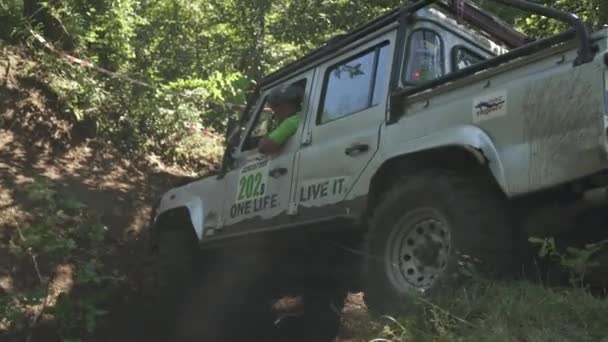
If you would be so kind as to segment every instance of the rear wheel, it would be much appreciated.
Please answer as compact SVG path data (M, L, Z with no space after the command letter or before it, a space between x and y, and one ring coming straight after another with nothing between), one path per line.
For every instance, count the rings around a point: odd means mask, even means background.
M426 292L453 285L460 277L463 265L474 263L477 269L487 274L503 274L512 270L512 230L504 197L491 183L475 181L476 177L463 175L449 170L430 170L405 177L386 193L374 213L366 242L367 258L364 264L364 277L366 300L371 309L384 312L397 311L411 290Z

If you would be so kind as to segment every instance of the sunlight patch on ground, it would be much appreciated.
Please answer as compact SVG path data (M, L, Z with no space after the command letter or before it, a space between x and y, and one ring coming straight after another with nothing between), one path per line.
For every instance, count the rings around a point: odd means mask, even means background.
M58 296L62 293L69 294L73 286L74 282L74 266L70 264L61 264L56 267L55 271L55 275L53 279L49 285L49 293L47 299L47 303L51 306L55 305Z
M14 284L13 283L13 278L10 276L0 276L0 288L3 292L8 293L12 292Z

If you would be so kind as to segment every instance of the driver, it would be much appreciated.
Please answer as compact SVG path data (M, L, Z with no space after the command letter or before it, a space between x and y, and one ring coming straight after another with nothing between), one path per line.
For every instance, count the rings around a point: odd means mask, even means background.
M297 130L301 120L301 89L294 85L283 88L278 88L272 91L267 101L269 107L273 111L278 122L278 126L265 137L261 139L258 145L259 152L265 154L276 154L280 151L282 147Z

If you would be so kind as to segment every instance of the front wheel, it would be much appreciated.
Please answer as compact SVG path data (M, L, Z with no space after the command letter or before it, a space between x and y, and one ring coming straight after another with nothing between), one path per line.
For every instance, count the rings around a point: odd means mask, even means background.
M364 264L365 299L372 310L392 313L413 289L423 292L439 289L459 279L463 265L476 261L482 261L476 267L485 273L500 274L510 271L512 267L512 231L504 196L488 182L475 181L475 177L467 177L448 170L430 170L405 177L386 193L374 212L366 242L367 258Z
M153 314L154 320L150 326L158 330L152 335L157 335L158 340L172 340L178 322L177 317L186 299L186 293L195 285L197 276L198 248L194 232L180 227L170 228L162 227L158 236L158 253L156 257L156 274L155 279L156 309Z

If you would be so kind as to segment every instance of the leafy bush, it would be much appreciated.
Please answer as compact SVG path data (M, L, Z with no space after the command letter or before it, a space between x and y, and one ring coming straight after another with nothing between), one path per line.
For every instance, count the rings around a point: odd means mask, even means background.
M184 155L185 149L168 144L185 135L193 124L222 132L228 116L237 114L225 108L222 103L244 104L246 92L264 75L304 54L335 33L346 31L402 3L396 0L370 1L338 1L322 2L312 7L300 1L290 0L278 2L267 1L163 0L148 2L132 0L103 0L91 2L76 0L58 1L31 1L43 7L48 23L39 27L49 38L54 31L58 45L68 39L72 53L104 68L153 84L157 90L152 90L85 69L45 60L51 70L49 82L69 106L76 119L94 121L100 133L128 151L152 151L170 160L199 160L200 155L189 157ZM538 36L550 34L563 29L563 25L485 0L476 0L483 6L493 10L525 32ZM607 2L599 0L542 0L544 4L577 13L595 28L608 20ZM7 37L23 31L23 0L0 0L0 36ZM195 142L188 138L188 146ZM194 149L201 152L203 145Z
M208 135L200 131L194 130L192 133L188 134L177 141L170 153L175 163L182 165L188 165L195 170L207 170L211 166L217 166L221 160L224 150L223 140Z
M229 118L237 114L225 107L213 104L224 101L241 101L242 92L237 88L247 81L240 74L236 73L225 75L215 72L209 80L178 80L158 89L152 90L115 80L104 80L97 78L88 70L56 60L52 56L40 54L42 73L46 74L50 86L64 103L75 121L87 120L94 123L101 138L108 139L116 146L128 152L151 152L161 156L167 161L176 163L195 169L217 163L222 153L222 133ZM193 134L193 129L207 134Z
M127 151L156 153L166 159L179 161L200 160L207 143L187 135L191 126L201 126L208 130L222 133L229 117L238 114L226 108L225 103L245 104L245 93L265 74L309 51L333 33L351 28L400 3L393 0L376 3L340 1L313 7L303 7L299 2L290 0L280 4L267 1L167 1L144 2L133 0L105 0L90 2L75 0L59 1L33 1L43 7L45 15L53 24L41 22L40 30L47 38L54 39L52 33L58 30L56 42L60 48L67 39L70 53L109 70L155 85L153 90L99 73L45 58L44 62L50 73L49 83L67 104L75 119L93 122L101 135ZM300 13L302 22L296 28L292 19L294 13ZM20 0L4 0L13 7L20 6ZM11 18L19 18L19 11L11 14ZM195 151L195 155L187 156L188 150ZM321 28L313 27L312 23L321 24Z
M0 39L8 41L17 41L25 37L23 30L26 20L22 17L23 9L23 1L11 0L0 0L0 24Z
M103 88L103 84L100 80L93 78L91 74L85 69L81 67L57 61L56 55L38 54L41 62L45 69L49 86L58 94L61 100L67 105L65 109L69 111L77 122L92 117L103 117L98 113L104 113L112 104L111 94Z
M370 317L366 315L356 317L351 324L362 341L390 342L429 341L445 342L456 341L497 341L535 341L542 342L565 341L601 341L606 335L608 301L594 296L582 289L553 289L526 282L494 283L482 280L476 280L454 292L448 291L429 298L421 298L409 305L410 313L400 317Z
M583 248L566 247L565 250L560 250L557 246L554 238L530 238L529 241L540 246L538 253L539 257L549 259L552 261L557 261L559 265L565 268L569 273L569 280L572 286L583 287L587 276L589 276L594 267L600 266L598 262L593 260L600 252L605 252L608 248L608 240L605 240L585 245Z

